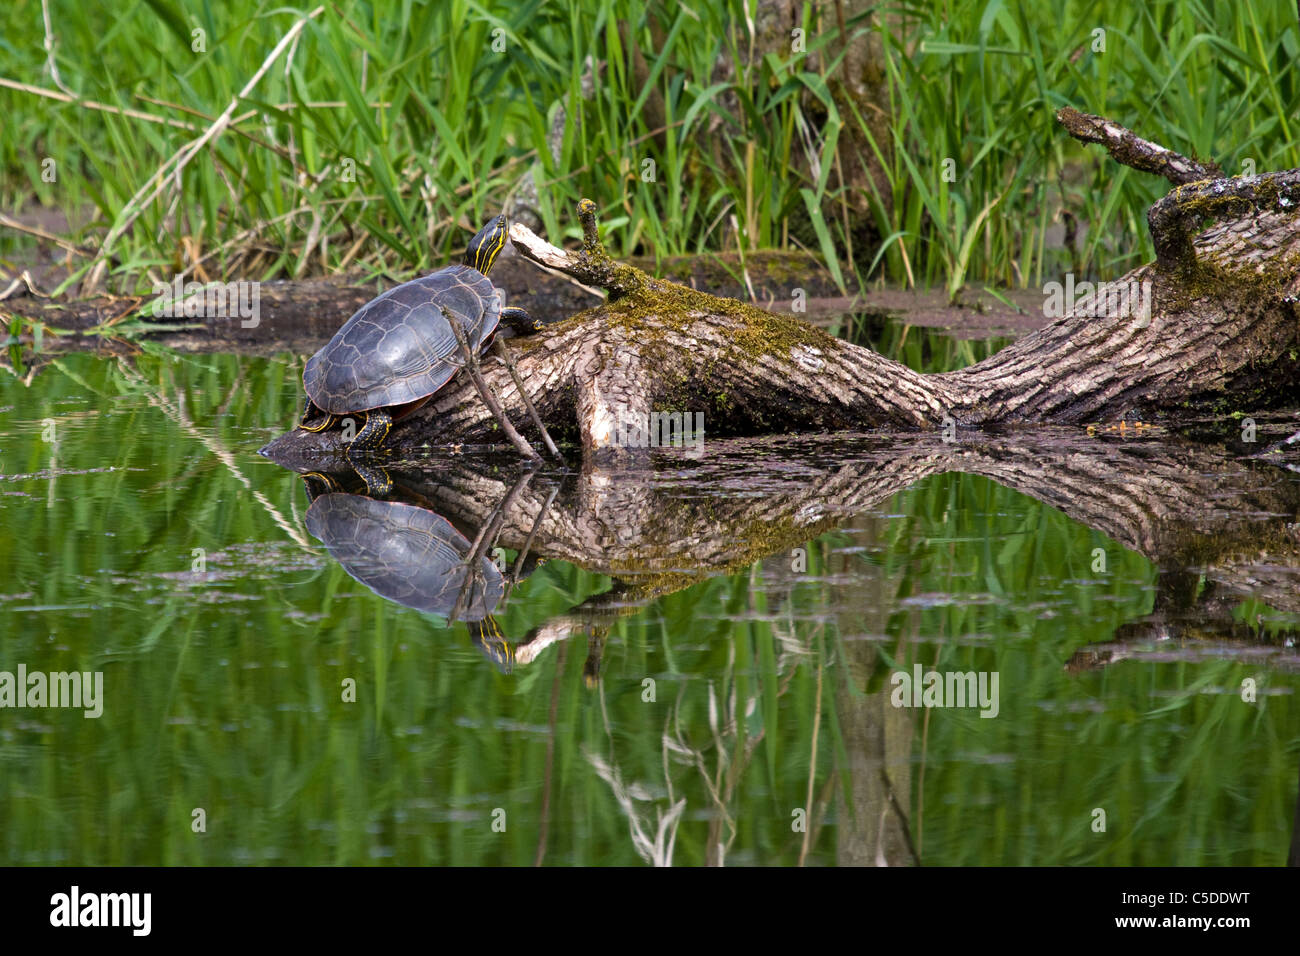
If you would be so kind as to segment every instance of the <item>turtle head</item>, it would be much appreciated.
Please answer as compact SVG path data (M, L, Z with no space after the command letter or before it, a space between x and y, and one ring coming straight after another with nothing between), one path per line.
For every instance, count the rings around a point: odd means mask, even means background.
M503 214L485 225L470 241L463 260L465 265L474 269L485 275L489 272L497 256L504 246L508 232L507 217Z
M489 615L482 621L468 622L467 625L472 641L486 657L493 662L501 673L509 674L515 665L515 649L502 632L494 618Z

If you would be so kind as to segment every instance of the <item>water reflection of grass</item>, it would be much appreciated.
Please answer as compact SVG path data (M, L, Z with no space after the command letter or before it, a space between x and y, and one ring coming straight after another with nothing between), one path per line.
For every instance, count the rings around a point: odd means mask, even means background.
M935 476L809 547L807 572L792 572L789 555L774 555L746 573L703 581L613 623L598 691L583 686L581 637L555 646L512 676L501 675L470 646L466 632L379 600L316 550L303 550L260 501L291 519L304 502L296 480L250 454L287 415L297 387L291 366L218 357L136 360L136 377L85 355L46 372L0 423L8 472L44 473L53 450L39 440L41 419L56 419L60 468L114 470L5 482L0 560L10 572L0 613L4 666L105 670L106 714L97 722L63 711L0 711L0 858L7 862L533 863L545 832L545 863L638 863L630 814L654 847L660 820L670 820L674 862L797 863L842 862L853 849L842 839L876 812L863 768L878 756L899 788L913 841L925 863L1279 863L1289 830L1297 752L1291 676L1229 662L1120 663L1074 677L1062 670L1073 651L1149 611L1155 572L1148 563L1051 509L975 476ZM1001 715L989 721L969 710L885 715L879 755L862 729L894 663L1001 673ZM524 583L501 621L514 637L610 586L609 579L553 561ZM1260 704L1244 705L1234 691L1245 675L1262 679ZM1089 831L1094 806L1108 810L1107 834ZM207 552L207 577L191 573L194 547ZM207 834L190 831L193 808L207 810ZM357 680L358 703L342 703L343 679ZM1093 548L1106 549L1108 572L1092 572ZM791 829L794 810L807 811L808 836ZM493 809L506 810L506 832L492 832ZM656 680L655 702L643 700L645 678Z
M1294 677L1230 661L1142 664L1121 661L1102 671L1067 676L1060 665L1078 645L1107 638L1107 630L1149 611L1154 575L1149 564L1042 504L1026 502L983 478L947 476L918 491L919 503L899 525L915 524L927 545L899 570L899 596L930 589L955 597L991 594L992 603L961 603L894 614L900 665L917 660L941 670L999 670L1003 707L998 719L981 719L976 711L932 711L929 717L923 858L935 863L1280 864L1285 858L1298 745L1294 730ZM1242 680L1249 677L1281 694L1262 694L1254 705L1241 701ZM1108 555L1108 573L1092 573L1092 549L1101 546ZM1107 812L1107 832L1095 834L1090 827L1095 807ZM907 555L897 539L887 554Z

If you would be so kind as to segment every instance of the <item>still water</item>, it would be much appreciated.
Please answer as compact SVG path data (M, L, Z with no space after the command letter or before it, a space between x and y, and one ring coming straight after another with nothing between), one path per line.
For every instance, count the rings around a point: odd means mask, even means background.
M379 503L278 467L256 451L296 419L302 356L183 355L152 348L128 358L67 354L0 384L0 671L102 673L102 715L58 707L0 708L0 864L966 864L1284 864L1295 826L1300 739L1295 631L1300 627L1300 473L1237 459L1221 445L1173 438L1088 437L1081 430L978 437L854 436L705 443L701 456L660 449L620 471L522 474L509 459L446 454L397 472L395 499ZM913 707L898 682L916 672L971 673L996 703ZM881 349L927 369L955 367L996 348L910 332Z

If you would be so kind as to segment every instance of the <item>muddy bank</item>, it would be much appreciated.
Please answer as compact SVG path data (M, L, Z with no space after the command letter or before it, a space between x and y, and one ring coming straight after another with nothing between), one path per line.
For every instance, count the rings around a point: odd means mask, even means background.
M0 292L9 292L0 302L0 318L8 325L13 316L21 317L19 342L32 345L32 321L47 327L41 350L58 351L101 348L106 338L145 338L183 351L270 354L283 351L310 352L321 346L363 303L411 276L347 276L260 282L257 322L240 318L239 314L158 320L156 332L136 321L153 296L101 296L86 300L41 295L61 278L49 269L31 270L31 285L22 278L23 268L0 268ZM1015 337L1043 327L1042 295L1033 289L1008 292L999 297L980 291L964 295L957 306L950 306L942 290L875 289L844 294L827 271L809 257L798 253L767 252L747 254L743 262L733 254L632 261L648 272L718 296L750 302L773 312L799 315L816 326L833 326L846 315L862 315L945 331L961 338ZM525 309L550 325L601 302L603 295L564 276L548 273L518 255L503 255L491 277L506 293L508 303Z
M196 325L184 337L216 340L236 346L328 338L358 307L387 289L415 276L402 274L373 277L354 275L293 280L274 280L257 283L258 315L254 323L234 309L221 309L217 315L158 319L158 325ZM793 287L803 288L805 296L817 301L842 294L826 271L806 255L774 252L749 255L742 266L735 256L712 256L665 260L657 267L676 281L725 296L750 298L746 289L752 289L755 301L789 303ZM56 272L32 272L34 284L21 280L23 268L0 269L0 292L9 292L0 304L1 311L35 320L53 328L79 334L136 320L155 295L107 295L81 300L65 296L50 298L41 293L61 280ZM525 309L548 324L600 303L604 295L565 277L547 272L508 249L493 268L491 280L505 291L508 303ZM160 328L160 337L173 334Z

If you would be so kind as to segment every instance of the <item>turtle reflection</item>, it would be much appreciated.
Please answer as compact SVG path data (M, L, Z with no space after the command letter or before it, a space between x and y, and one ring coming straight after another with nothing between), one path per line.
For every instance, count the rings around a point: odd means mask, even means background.
M307 531L321 541L350 576L386 600L454 621L464 621L476 646L505 673L514 666L514 649L491 615L505 594L505 578L497 566L447 520L397 488L392 498L378 499L345 491L335 478L314 472L304 477L310 504L305 518Z

